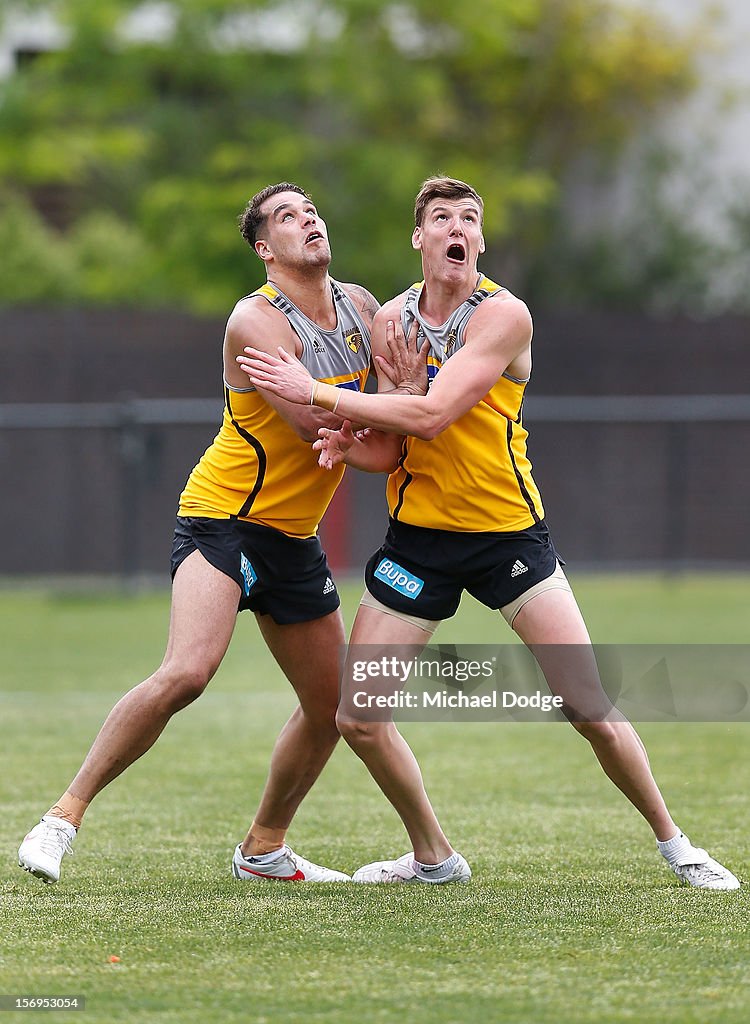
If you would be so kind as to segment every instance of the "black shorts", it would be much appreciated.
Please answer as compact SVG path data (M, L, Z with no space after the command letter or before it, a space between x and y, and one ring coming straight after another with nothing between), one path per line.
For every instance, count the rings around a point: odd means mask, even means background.
M515 600L533 586L552 575L560 559L552 543L547 526L542 522L521 531L501 533L466 533L424 528L391 520L385 542L366 564L365 577L367 589L379 602L396 611L430 620L445 620L456 613L464 589L491 609L499 609Z
M248 609L261 614L268 614L280 625L316 620L335 611L340 605L339 596L318 537L300 539L290 537L272 528L235 519L187 518L178 516L171 555L171 574L173 579L178 567L187 556L197 549L213 567L237 582L241 590L238 611Z

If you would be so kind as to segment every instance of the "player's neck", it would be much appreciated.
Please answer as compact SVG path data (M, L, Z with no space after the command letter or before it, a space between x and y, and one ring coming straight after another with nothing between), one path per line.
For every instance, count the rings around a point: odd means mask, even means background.
M308 317L324 329L330 330L336 326L336 314L331 291L331 284L327 269L322 269L320 273L307 269L303 271L276 268L268 277L268 282L281 291Z
M429 322L436 326L444 324L455 310L473 294L477 287L481 276L477 271L473 271L460 281L449 281L426 274L425 281L419 300L419 312Z

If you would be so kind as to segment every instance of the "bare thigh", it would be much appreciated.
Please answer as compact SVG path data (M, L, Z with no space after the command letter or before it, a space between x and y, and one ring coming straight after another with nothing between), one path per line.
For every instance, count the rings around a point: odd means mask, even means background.
M567 709L572 713L571 717L589 721L599 721L612 716L613 708L601 685L596 659L585 623L572 593L557 588L538 594L523 607L514 620L514 629L534 655L542 670L552 693L563 697Z
M198 673L208 681L217 669L227 649L235 627L240 591L236 582L210 564L199 551L193 551L178 567L173 584L169 636L162 668L170 667Z
M294 688L304 712L314 717L321 714L329 718L335 711L338 699L340 669L345 643L345 633L341 611L337 611L309 622L279 625L269 615L256 615L263 638L278 664Z
M340 728L345 728L345 721L368 723L369 730L389 720L391 714L373 704L369 709L364 705L369 698L388 697L403 689L404 683L394 675L367 676L364 680L357 671L359 662L378 664L384 659L390 660L393 656L409 662L419 654L432 635L413 623L366 605L360 605L353 625L342 676L341 695L338 715Z

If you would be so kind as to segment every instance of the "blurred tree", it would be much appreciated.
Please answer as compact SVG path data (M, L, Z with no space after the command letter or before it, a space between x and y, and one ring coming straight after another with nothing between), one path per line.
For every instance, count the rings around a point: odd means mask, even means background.
M67 46L28 62L0 86L0 238L13 253L13 274L0 285L0 301L65 300L73 302L181 306L202 312L223 312L262 279L261 268L236 231L236 218L250 194L271 181L292 179L310 190L327 220L334 248L334 275L362 280L383 300L420 272L409 244L412 198L425 176L440 171L470 180L485 196L490 252L485 268L532 297L571 287L580 268L571 254L565 262L560 185L586 154L610 161L658 109L691 88L695 36L676 38L653 15L616 0L423 0L392 4L374 0L193 0L140 4L123 0L58 0L48 3L25 3L53 10L68 31Z

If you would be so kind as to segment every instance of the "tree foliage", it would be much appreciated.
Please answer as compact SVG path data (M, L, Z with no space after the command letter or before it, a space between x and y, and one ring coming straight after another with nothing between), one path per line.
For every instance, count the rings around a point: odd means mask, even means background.
M440 171L470 180L484 195L491 256L484 267L525 291L544 293L544 281L555 279L544 252L560 240L561 184L586 154L606 163L658 110L691 88L694 38L675 38L656 17L617 0L422 0L391 4L375 0L193 0L145 5L121 0L59 0L51 6L68 32L67 46L29 62L0 85L0 238L12 258L0 281L0 301L59 301L181 306L202 312L222 312L260 281L262 269L237 232L236 218L249 196L273 180L295 180L311 191L328 223L334 251L334 275L363 281L383 300L420 272L409 246L412 198L425 176ZM137 8L152 28L138 32Z

